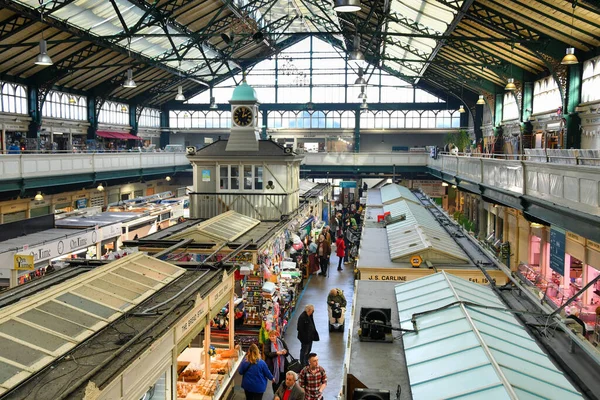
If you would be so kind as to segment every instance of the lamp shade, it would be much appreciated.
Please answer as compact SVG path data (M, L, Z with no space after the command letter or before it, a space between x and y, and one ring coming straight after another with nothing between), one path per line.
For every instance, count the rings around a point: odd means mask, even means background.
M359 77L355 80L354 85L357 86L365 86L367 84L366 80L361 76L363 75L359 75Z
M478 105L484 105L485 103L484 97L483 95L479 95L479 97L476 103Z
M175 98L176 101L185 101L186 99L184 95L183 96L182 87L181 85L179 86L178 87L178 92Z
M40 52L36 59L35 64L38 65L46 66L53 65L53 63L50 57L47 53L47 46L46 41L42 39L39 43L40 51Z
M123 86L125 88L133 88L138 87L133 79L133 73L132 69L128 69L127 72L127 78L124 83Z
M209 109L213 109L213 110L218 108L218 106L217 106L215 101L215 97L211 97L210 100L210 104Z
M104 191L105 188L104 187L102 184L101 182L100 185L99 183L96 189L101 192Z
M566 49L566 54L561 61L562 66L563 65L569 65L578 64L579 62L577 58L574 53L575 51L574 47L570 47Z
M505 87L505 90L508 91L512 91L516 90L516 86L514 83L514 79L512 78L508 78L507 83Z
M34 196L34 200L36 201L40 201L44 200L44 198L41 192L37 191L39 192Z
M462 105L460 105L458 111L460 113L464 113L465 111L464 106Z
M365 99L362 104L361 102L360 109L368 109L368 105Z
M349 55L349 61L353 62L354 63L359 67L364 67L366 62L365 57L363 53L360 48L360 38L357 34L354 39L354 43L353 50Z
M361 4L360 0L335 0L333 9L337 12L356 12L360 10L361 8Z

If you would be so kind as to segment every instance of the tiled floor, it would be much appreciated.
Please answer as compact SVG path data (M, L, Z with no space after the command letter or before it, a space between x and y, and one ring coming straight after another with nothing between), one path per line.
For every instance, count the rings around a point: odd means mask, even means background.
M339 288L343 290L348 303L346 311L346 321L350 319L351 306L354 292L353 285L353 267L349 264L345 266L343 271L337 271L338 257L332 254L328 277L312 275L302 294L288 327L284 338L289 346L292 356L299 358L300 344L297 338L297 319L306 305L313 304L315 308L314 318L316 326L320 336L320 342L313 342L313 351L319 355L320 365L324 367L328 376L328 385L324 393L324 400L334 400L341 391L342 383L343 362L346 348L348 326L346 325L344 332L328 332L328 314L326 300L329 291L333 288ZM244 393L240 386L241 380L238 374L236 381L236 400L244 399ZM269 384L263 400L273 400L273 394Z

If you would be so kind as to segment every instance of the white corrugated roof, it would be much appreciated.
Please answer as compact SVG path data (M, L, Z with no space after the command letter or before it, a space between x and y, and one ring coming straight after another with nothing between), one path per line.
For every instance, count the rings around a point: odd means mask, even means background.
M504 305L491 289L445 273L441 272L396 286L395 290L401 328L414 329L411 320L414 313L432 312L415 317L418 333L406 333L403 337L406 359L413 398L418 399L508 399L512 398L545 399L582 399L581 395L554 365L511 312L464 304L449 305L459 301L505 309Z
M382 204L390 204L397 201L402 200L407 200L415 203L419 203L419 201L413 193L407 188L403 186L395 184L390 184L385 186L380 189Z
M463 264L469 262L468 257L453 239L435 219L431 213L422 205L403 200L384 206L384 212L389 212L393 219L405 215L404 220L386 226L390 257L394 261L409 261L412 255L420 255L424 260Z

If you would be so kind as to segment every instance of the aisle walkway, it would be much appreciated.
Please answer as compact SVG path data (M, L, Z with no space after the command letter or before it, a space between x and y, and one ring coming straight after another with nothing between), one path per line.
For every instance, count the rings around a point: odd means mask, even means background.
M346 311L346 321L350 321L350 315L354 292L353 285L353 269L349 263L342 271L337 271L338 257L332 254L329 277L312 275L307 282L299 300L284 337L294 357L299 358L300 343L297 337L297 320L306 305L313 304L315 308L314 318L316 326L320 336L320 342L313 342L313 352L318 353L320 365L324 367L328 376L328 384L324 394L324 400L334 400L340 392L342 387L343 359L344 361L347 340L348 324L346 324L344 332L328 332L328 314L326 301L329 291L333 288L339 288L343 290L348 304ZM242 378L238 375L236 379L235 400L244 400L244 393L240 386ZM263 397L263 400L273 400L273 394L270 383Z

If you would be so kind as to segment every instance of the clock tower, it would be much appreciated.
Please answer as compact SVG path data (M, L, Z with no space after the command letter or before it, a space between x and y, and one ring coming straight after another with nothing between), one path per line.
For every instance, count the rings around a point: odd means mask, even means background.
M255 90L247 84L245 78L242 83L236 87L230 100L232 117L230 134L226 148L226 151L258 151L260 138L258 120L258 103Z

